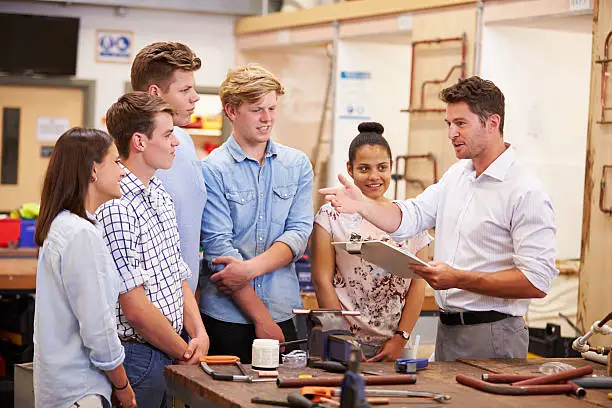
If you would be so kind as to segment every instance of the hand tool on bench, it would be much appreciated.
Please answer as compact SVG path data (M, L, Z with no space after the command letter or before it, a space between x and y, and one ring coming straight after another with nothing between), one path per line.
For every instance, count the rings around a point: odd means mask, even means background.
M285 378L279 377L277 380L277 386L280 388L296 388L308 386L332 386L332 387L341 385L343 376L331 376L329 377L296 378ZM416 383L417 377L415 374L408 374L384 375L385 374L377 376L367 376L364 378L366 385L395 385L412 384Z
M405 390L383 389L369 388L365 387L365 393L366 397L377 397L410 398L423 398L432 399L437 402L443 403L451 400L451 396L449 395L426 391L411 391ZM301 394L316 402L317 402L319 397L324 397L329 398L333 396L340 396L341 392L341 388L328 387L310 386L301 388Z
M365 394L365 379L358 373L362 354L360 348L355 347L350 350L350 356L348 364L348 369L345 374L341 384L340 403L340 408L367 408L368 406Z
M321 406L321 405L317 403L310 400L301 394L296 392L292 392L287 396L286 400L279 400L264 398L256 396L251 399L252 403L264 404L269 405L289 407L300 408L317 408Z
M400 358L395 360L394 367L396 372L399 373L410 374L414 374L418 371L428 367L428 358L411 359L413 358Z
M239 357L235 356L221 355L215 356L204 356L200 357L200 367L215 380L227 381L246 382L252 383L261 382L272 382L277 380L274 378L255 378L251 376L241 363ZM226 365L233 364L237 366L241 373L241 375L237 375L225 373L216 373L208 364L217 364Z

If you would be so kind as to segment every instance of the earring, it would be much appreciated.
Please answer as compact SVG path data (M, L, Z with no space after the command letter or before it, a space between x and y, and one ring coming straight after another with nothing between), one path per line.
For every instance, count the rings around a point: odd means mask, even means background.
M96 182L97 181L97 177L93 176L92 175L91 180L92 182Z

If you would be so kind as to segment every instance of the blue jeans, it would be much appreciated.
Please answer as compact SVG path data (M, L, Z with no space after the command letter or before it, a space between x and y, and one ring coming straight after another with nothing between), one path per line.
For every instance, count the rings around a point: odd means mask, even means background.
M163 372L164 366L172 364L172 360L164 353L148 344L144 344L131 342L121 342L125 350L125 357L124 364L127 375L136 396L137 404L139 408L164 408L171 407L172 401L167 401L166 392L166 384Z

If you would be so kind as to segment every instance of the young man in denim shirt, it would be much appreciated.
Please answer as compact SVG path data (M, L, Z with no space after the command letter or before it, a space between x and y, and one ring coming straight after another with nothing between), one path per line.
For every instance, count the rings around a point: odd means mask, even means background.
M296 329L293 320L292 308L301 307L301 301L294 263L304 253L313 223L313 205L312 201L313 171L307 156L299 151L276 143L270 139L276 116L277 98L284 93L284 88L273 74L258 65L246 65L230 71L220 88L220 95L225 114L233 124L233 135L219 148L213 151L204 161L203 170L208 196L202 220L202 243L205 261L201 278L200 310L211 340L210 354L230 354L239 356L243 362L250 362L252 341L256 338L269 338L281 341L296 339Z

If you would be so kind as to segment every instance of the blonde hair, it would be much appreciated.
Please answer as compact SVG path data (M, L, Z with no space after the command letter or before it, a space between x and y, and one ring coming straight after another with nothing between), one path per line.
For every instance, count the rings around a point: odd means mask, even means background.
M225 79L221 85L219 92L220 97L224 111L226 104L238 108L243 102L254 103L269 93L275 91L278 96L283 95L286 91L274 74L257 64L250 63L229 70Z

